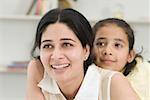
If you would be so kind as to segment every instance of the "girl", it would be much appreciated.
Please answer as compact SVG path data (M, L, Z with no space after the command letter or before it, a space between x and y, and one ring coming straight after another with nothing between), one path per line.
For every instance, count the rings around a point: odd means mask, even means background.
M148 62L142 61L142 57L139 56L139 54L135 54L135 51L133 50L134 42L134 34L132 29L128 23L127 23L123 20L115 18L109 18L100 21L96 23L93 29L95 36L94 45L94 49L93 51L95 55L95 64L100 67L106 69L113 70L121 72L128 78L132 85L135 90L138 94L142 100L149 100L150 98L150 85L149 87L150 79L150 65Z

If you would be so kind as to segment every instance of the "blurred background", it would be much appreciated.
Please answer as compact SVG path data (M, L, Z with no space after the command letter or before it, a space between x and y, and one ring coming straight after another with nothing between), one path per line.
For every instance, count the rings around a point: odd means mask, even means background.
M26 84L26 73L27 65L30 59L31 59L30 52L32 48L36 29L38 23L42 15L46 13L48 10L59 7L60 8L66 8L70 7L75 9L82 13L91 23L92 26L96 21L106 18L111 17L116 17L125 19L132 27L135 32L135 47L136 52L142 52L143 57L147 60L150 60L150 0L0 0L0 100L25 100Z

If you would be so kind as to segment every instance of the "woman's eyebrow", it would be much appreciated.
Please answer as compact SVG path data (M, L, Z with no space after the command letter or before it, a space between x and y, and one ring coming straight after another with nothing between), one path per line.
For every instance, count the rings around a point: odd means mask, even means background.
M52 40L43 40L41 43L41 44L45 42L52 42Z
M76 41L70 38L63 38L61 39L62 41L67 40L71 41L76 42Z

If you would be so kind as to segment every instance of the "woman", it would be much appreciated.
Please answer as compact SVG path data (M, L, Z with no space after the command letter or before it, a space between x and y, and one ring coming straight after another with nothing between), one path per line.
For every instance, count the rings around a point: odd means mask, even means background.
M144 61L142 61L142 56L141 58L139 54L135 54L135 51L133 50L134 44L134 33L132 29L129 24L124 21L125 20L114 18L107 18L96 23L93 29L94 31L95 37L94 44L94 48L93 52L95 52L95 61L96 65L101 67L102 68L117 71L122 72L128 79L131 83L133 87L138 94L142 100L149 100L150 98L150 89L149 85L150 81L149 75L150 77L150 65L148 62Z
M102 69L92 64L92 58L91 53L94 37L93 39L92 29L89 23L83 15L76 11L72 9L65 9L61 10L59 9L55 9L50 11L45 15L43 16L38 25L36 34L36 38L33 50L33 54L39 49L39 56L37 60L32 60L29 65L28 68L27 100L34 100L32 99L41 100L45 99L48 100L111 100L139 100L136 94L131 87L129 83L123 75L119 73L112 71ZM42 76L44 72L44 78ZM41 67L41 69L36 67ZM38 83L39 89L37 86ZM35 97L36 94L36 99Z

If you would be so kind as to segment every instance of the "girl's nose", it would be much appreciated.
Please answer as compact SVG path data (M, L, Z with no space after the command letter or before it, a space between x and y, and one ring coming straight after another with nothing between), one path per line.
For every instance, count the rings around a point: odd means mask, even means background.
M111 47L107 46L103 49L103 52L102 50L103 55L112 55L112 51Z

